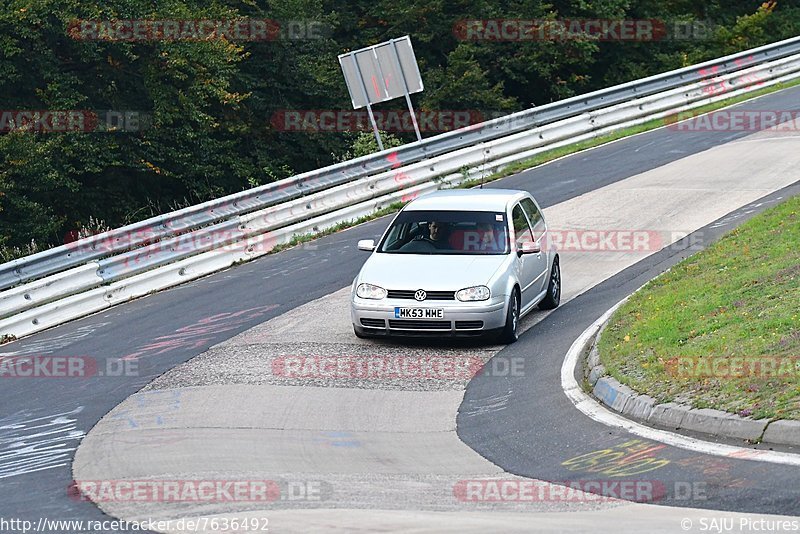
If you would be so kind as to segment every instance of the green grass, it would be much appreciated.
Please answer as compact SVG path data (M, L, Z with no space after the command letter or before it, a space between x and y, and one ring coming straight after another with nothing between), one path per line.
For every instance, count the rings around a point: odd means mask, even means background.
M601 361L613 377L637 391L653 396L658 402L683 402L698 408L712 408L757 418L800 419L800 221L800 195L753 218L707 249L683 261L633 295L613 316L599 343ZM757 370L730 377L723 367L698 373L696 366L678 368L679 362L700 364L729 363L736 357L791 362L780 374Z

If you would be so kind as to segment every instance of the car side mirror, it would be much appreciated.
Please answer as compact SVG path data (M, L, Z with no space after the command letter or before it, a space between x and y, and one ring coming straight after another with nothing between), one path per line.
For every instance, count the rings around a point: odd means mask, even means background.
M524 242L521 247L518 251L518 256L520 257L524 255L534 254L538 254L542 251L541 244L534 241Z
M357 246L358 250L372 252L375 250L375 241L371 239L367 240L359 240Z

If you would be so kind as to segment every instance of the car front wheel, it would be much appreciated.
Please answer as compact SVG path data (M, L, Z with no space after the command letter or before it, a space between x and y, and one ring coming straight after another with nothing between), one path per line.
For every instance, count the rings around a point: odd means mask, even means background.
M502 343L511 344L518 340L518 327L520 311L520 300L519 293L515 290L512 294L508 308L505 326L500 336L500 340Z

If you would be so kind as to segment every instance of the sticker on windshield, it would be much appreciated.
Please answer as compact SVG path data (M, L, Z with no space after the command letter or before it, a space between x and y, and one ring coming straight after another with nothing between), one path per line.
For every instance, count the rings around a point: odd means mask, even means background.
M499 214L495 216L497 222L503 222L503 215Z

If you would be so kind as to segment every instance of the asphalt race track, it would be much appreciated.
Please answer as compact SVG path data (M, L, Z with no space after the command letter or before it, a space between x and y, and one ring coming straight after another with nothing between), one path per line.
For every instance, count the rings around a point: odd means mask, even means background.
M559 376L564 353L583 330L619 300L690 252L682 243L637 254L600 253L571 265L564 254L565 297L572 299L550 315L533 313L519 342L509 347L413 344L408 350L389 343L358 342L347 330L346 289L367 255L355 251L356 240L379 236L388 219L378 220L3 346L0 355L81 355L97 359L99 368L122 357L129 367L124 375L87 378L5 378L0 396L0 492L2 515L26 519L106 517L94 504L77 499L70 490L73 456L80 440L89 433L79 467L103 476L184 476L209 459L201 454L179 458L168 454L185 446L231 462L214 473L244 477L260 464L264 473L320 480L336 506L300 502L268 511L286 531L359 524L363 529L456 526L475 528L519 528L526 512L561 515L570 508L587 516L582 528L591 528L599 506L483 506L465 502L435 502L438 495L453 494L453 486L476 477L513 478L509 474L554 482L597 480L613 476L575 458L620 452L649 460L650 471L628 473L625 480L644 480L666 490L656 503L680 507L795 516L800 511L797 467L709 456L641 441L629 434L602 426L579 413L562 392ZM615 228L619 221L640 221L644 210L650 218L634 229L692 233L703 246L780 198L797 192L798 137L728 132L678 132L662 129L588 151L490 185L530 190L545 208L551 228ZM513 376L483 373L470 380L432 384L289 383L251 371L261 365L274 370L273 359L313 351L333 354L409 353L470 354L484 362L524 361L524 371ZM179 427L158 423L132 424L124 409L148 409L142 395L183 391ZM797 88L740 105L746 109L792 109L800 92ZM149 431L178 430L180 440L159 442L164 458L138 447ZM252 422L256 411L270 438L256 443L252 434L236 434L234 422ZM238 510L193 510L187 505L173 515L164 505L147 511L167 517L230 513ZM88 433L109 411L128 432ZM187 437L217 417L216 430L191 443ZM384 464L384 477L367 481L354 475ZM241 413L214 414L220 406L245 405ZM703 488L688 497L677 494L677 488ZM103 446L130 438L130 449ZM404 409L411 398L428 412ZM316 439L319 444L297 454L303 443ZM392 403L399 408L389 412L370 409ZM371 454L368 463L355 458L362 449ZM410 510L419 510L419 522L409 521ZM352 510L349 514L327 511L325 507ZM415 444L418 429L430 435ZM141 396L130 397L158 378ZM113 504L100 507L118 515ZM330 430L333 421L346 430ZM382 432L386 440L369 441ZM201 354L185 367L175 367Z
M510 376L503 380L488 376L477 375L467 387L458 417L458 432L463 441L489 460L515 475L553 481L580 481L592 476L593 468L572 469L563 462L600 450L613 450L637 437L600 424L579 413L563 393L559 376L561 363L572 342L590 323L623 298L689 254L691 237L675 245L641 261L556 310L531 328L519 342L503 350L497 357L511 361L519 357L525 357L526 371L522 376ZM709 456L659 444L659 450L651 457L670 462L636 478L658 481L668 488L704 484L703 498L691 499L690 506L720 510L782 514L797 514L800 510L800 488L797 484L800 468L767 463ZM800 185L794 185L762 200L758 208L748 205L734 212L738 223L763 210L778 199L800 194ZM700 231L705 242L710 242L729 231L733 223L709 225ZM666 505L687 506L687 499L678 491L677 497L674 492L658 502ZM504 410L487 410L486 406L495 403L497 398L505 398ZM738 445L743 445L738 441L728 441L694 434L708 441ZM775 449L800 453L790 446Z

